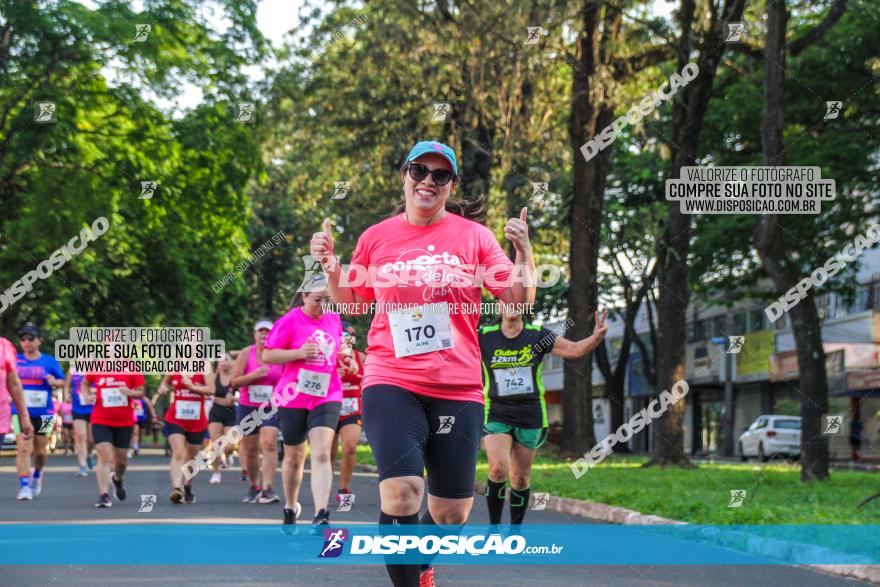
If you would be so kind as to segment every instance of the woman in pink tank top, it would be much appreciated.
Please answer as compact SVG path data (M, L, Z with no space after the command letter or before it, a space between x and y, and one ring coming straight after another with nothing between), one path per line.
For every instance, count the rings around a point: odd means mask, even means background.
M250 481L249 491L242 501L246 503L260 503L265 504L278 502L279 498L272 489L278 460L278 421L275 408L271 403L273 389L280 377L282 370L280 365L271 365L264 362L261 357L266 338L273 325L270 320L261 319L254 325L254 344L245 348L239 353L232 371L231 387L239 387L239 404L237 408L237 419L243 436L239 446L242 466ZM262 454L262 471L260 465L260 450Z

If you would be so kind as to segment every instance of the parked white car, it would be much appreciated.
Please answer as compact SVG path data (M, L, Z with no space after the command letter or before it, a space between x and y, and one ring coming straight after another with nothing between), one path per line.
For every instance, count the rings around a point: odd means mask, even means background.
M738 450L743 461L750 457L756 457L765 462L776 456L785 456L795 458L800 457L801 423L801 418L794 416L772 415L762 415L757 418L747 430L738 439Z

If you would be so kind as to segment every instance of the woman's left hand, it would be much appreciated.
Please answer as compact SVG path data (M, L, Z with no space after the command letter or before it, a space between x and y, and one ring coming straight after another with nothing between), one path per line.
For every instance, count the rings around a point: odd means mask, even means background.
M530 251L530 245L528 233L527 214L527 208L523 207L520 213L520 218L509 218L504 229L505 236L514 246L519 252L524 253Z
M605 337L608 330L608 326L606 325L605 321L607 314L607 309L601 316L595 311L595 325L593 333L593 337L600 343Z

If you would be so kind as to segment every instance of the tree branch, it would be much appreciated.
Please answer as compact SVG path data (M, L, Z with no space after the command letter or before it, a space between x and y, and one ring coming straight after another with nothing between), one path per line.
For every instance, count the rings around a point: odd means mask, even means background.
M798 54L824 37L824 36L842 16L846 9L847 0L836 0L823 21L800 37L789 42L788 47L788 53L794 56Z

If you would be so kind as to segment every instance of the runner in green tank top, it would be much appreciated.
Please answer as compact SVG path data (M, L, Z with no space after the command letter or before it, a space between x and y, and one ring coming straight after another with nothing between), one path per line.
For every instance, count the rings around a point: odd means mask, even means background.
M603 341L608 328L605 324L605 312L600 317L597 311L595 329L590 337L577 342L569 340L545 328L525 322L521 314L508 312L503 303L501 324L481 327L479 333L485 396L484 446L489 460L487 487L487 501L491 524L500 525L504 505L507 480L511 482L511 524L522 524L530 494L530 472L536 451L546 440L548 424L544 385L542 379L542 360L545 355L551 353L566 359L580 358L593 350Z

